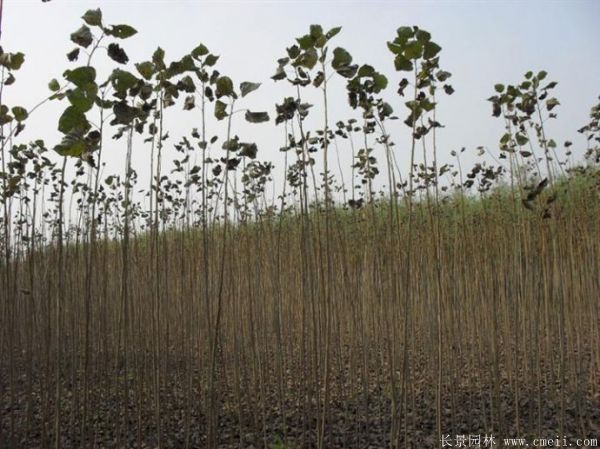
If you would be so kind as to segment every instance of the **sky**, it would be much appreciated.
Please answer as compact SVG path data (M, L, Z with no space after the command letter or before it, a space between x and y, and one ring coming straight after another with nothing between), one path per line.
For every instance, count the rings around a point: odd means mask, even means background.
M277 59L285 55L285 48L295 43L295 38L307 33L310 24L319 23L326 29L342 25L342 31L331 42L331 47L342 46L352 54L356 63L368 63L387 76L390 82L384 96L400 117L405 115L404 100L394 93L401 76L394 70L393 56L386 47L386 41L393 40L398 26L416 25L430 32L433 40L442 46L440 66L453 74L451 81L456 93L440 99L437 118L445 127L438 133L438 149L442 160L450 160L449 151L467 147L466 159L475 160L476 147L482 145L497 155L498 141L504 130L501 121L491 116L490 98L495 83L519 83L528 70L548 72L548 80L558 81L554 94L559 100L558 119L548 123L547 133L558 142L573 140L575 156L582 156L586 141L576 130L587 123L590 108L597 103L600 89L600 1L449 1L382 1L306 0L300 1L106 0L53 0L45 4L38 0L4 0L1 43L5 51L26 53L26 62L17 75L17 82L5 92L6 103L30 108L48 95L47 81L54 78L60 79L64 70L74 67L64 55L74 47L68 36L83 23L80 18L87 9L101 8L105 24L127 23L137 29L138 34L121 43L132 63L149 59L158 45L165 49L167 61L178 59L201 43L220 56L217 69L231 77L236 85L243 81L262 82L262 87L244 100L244 106L254 110L266 110L274 117L274 105L295 92L285 83L272 81ZM234 122L234 132L246 141L255 141L259 147L259 158L282 166L283 129L272 124L247 125L241 116ZM50 146L59 142L57 122L65 103L52 102L45 105L31 116L27 130L19 138L23 141L42 137ZM331 83L329 98L331 123L359 116L348 106L342 79ZM176 144L179 136L199 125L199 113L169 110L165 120L171 136L169 143ZM398 161L405 170L409 159L409 130L400 120L389 125ZM111 141L106 148L106 173L123 171L124 141ZM148 146L136 145L132 160L142 179L147 177ZM342 142L339 147L341 163L345 168L351 165L350 148ZM103 54L95 60L100 72L116 65ZM224 123L211 123L209 133L224 136ZM306 99L320 106L320 93L313 89ZM320 126L322 109L317 107L314 125ZM382 168L385 160L380 154Z

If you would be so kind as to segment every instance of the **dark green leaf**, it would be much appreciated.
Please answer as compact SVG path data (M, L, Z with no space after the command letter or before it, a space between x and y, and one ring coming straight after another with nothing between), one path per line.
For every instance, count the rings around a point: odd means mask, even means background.
M70 89L67 93L67 97L72 106L76 108L80 112L84 113L90 110L94 103L97 93L97 89L89 89L85 90L78 87L74 89Z
M159 70L165 67L164 59L165 55L165 54L164 50L160 47L158 47L153 54L152 59L152 61L156 66Z
M504 85L499 83L494 85L494 88L497 93L502 93L504 91L505 87Z
M151 79L154 73L155 68L153 63L149 61L134 64L136 68L140 74L144 79L149 80Z
M326 34L326 39L329 40L335 36L341 31L342 27L340 26L330 29Z
M349 52L344 49L340 47L334 48L333 54L334 56L332 62L332 67L336 70L342 67L350 65L352 61L352 57Z
M111 26L109 30L105 30L107 35L111 35L117 38L121 39L125 39L137 34L137 30L134 28L126 24L115 25Z
M548 111L550 111L560 104L558 100L555 98L553 97L547 100L546 101L546 106Z
M15 119L17 122L21 122L27 119L28 115L28 113L26 109L22 107L18 106L14 106L11 110Z
M227 105L223 102L221 100L217 100L215 103L215 109L214 113L216 118L219 120L221 120L228 116L227 109Z
M313 38L309 35L305 35L301 37L296 39L299 45L302 50L306 50L314 46L314 42Z
M139 113L137 109L128 105L125 101L114 104L113 108L114 116L115 116L111 124L117 124L130 125L133 120L137 117Z
M210 54L205 58L204 63L206 66L211 67L215 65L219 58L219 56L211 54Z
M394 62L396 70L401 71L409 71L413 70L413 66L412 62L401 54L398 54L395 58Z
M1 65L9 69L14 71L19 70L22 65L24 61L24 54L20 52L16 53L2 53L0 50L0 65Z
M198 59L208 54L209 52L208 48L203 44L201 44L192 50L191 54L193 57Z
M73 62L77 60L79 56L80 52L80 48L78 47L76 48L75 48L66 55L68 60L71 62Z
M425 44L424 49L423 56L425 59L429 59L433 58L441 51L441 47L437 44L433 42L430 41Z
M423 54L423 43L416 41L411 41L405 46L403 54L407 59L412 60L420 58Z
M48 84L49 89L53 92L60 90L60 86L57 80L56 79L52 79Z
M82 47L87 48L93 42L93 37L90 29L86 25L82 25L79 29L72 33L70 37L73 42Z
M216 92L217 98L224 96L231 96L234 94L233 83L229 77L225 76L222 76L217 79L216 84Z
M258 123L265 122L269 121L269 116L267 112L256 112L246 111L245 116L245 118L248 122L253 123Z
M90 125L85 116L80 110L73 106L69 106L63 113L60 118L58 128L63 134L67 134L74 130L86 131L89 129Z
M248 94L256 90L260 87L261 83L243 82L240 85L240 90L242 97L244 97Z
M122 64L125 64L130 60L125 52L119 45L115 43L111 43L108 47L107 52L108 56L115 61Z
M239 153L240 157L241 156L247 157L251 159L255 159L256 158L258 149L256 144L254 143L242 143L241 145L241 149Z
M102 13L100 9L98 8L99 9L91 10L91 9L86 12L82 17L82 18L88 25L93 26L101 26L102 24Z
M78 87L85 89L88 85L95 83L96 71L94 67L87 66L83 66L74 69L65 71L63 75L66 80L72 83Z

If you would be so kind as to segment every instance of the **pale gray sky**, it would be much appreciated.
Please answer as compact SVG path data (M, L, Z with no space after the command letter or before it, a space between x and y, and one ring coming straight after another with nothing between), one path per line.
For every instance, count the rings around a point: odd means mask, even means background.
M398 114L405 115L403 101L394 93L400 77L394 70L392 55L386 47L386 41L394 39L396 28L403 25L417 25L431 32L434 40L442 46L441 67L453 73L454 96L441 98L438 119L447 126L439 134L439 150L447 156L454 149L484 145L495 151L502 129L501 121L491 117L491 106L486 100L493 92L494 83L518 83L527 70L547 70L551 79L559 82L555 92L561 103L557 120L549 123L548 132L560 145L566 139L574 141L580 156L585 142L575 131L587 121L589 111L600 93L600 1L343 1L309 1L95 0L53 0L46 4L38 0L5 0L1 46L7 51L23 51L26 55L26 63L18 74L17 83L7 91L7 103L31 107L48 93L47 82L73 65L66 60L65 53L74 47L68 36L81 25L80 17L87 9L101 7L106 24L126 23L136 27L138 34L122 43L132 62L148 59L158 45L166 50L167 60L177 59L200 43L221 56L217 68L237 83L244 81L262 82L263 86L243 103L254 110L268 110L273 118L274 104L293 92L286 83L271 81L277 58L282 57L295 38L306 33L310 24L319 23L326 29L339 25L344 28L330 45L345 47L359 63L369 63L388 76L390 83L386 96ZM246 125L241 115L233 130L245 140L255 140L259 146L259 158L271 160L281 167L282 130L272 124ZM43 137L50 145L58 142L57 121L63 105L50 104L32 116L22 140ZM171 129L171 143L176 143L176 137L198 125L198 112L173 112L167 115L167 127ZM342 81L332 84L330 96L331 122L356 116L347 104ZM399 120L392 129L399 161L406 167L408 158L408 132ZM110 171L122 172L123 143L111 143L106 153ZM148 148L136 147L133 160L146 166ZM343 147L342 164L350 167L349 148ZM223 125L218 123L209 133L223 135ZM97 58L99 67L111 64L104 55ZM144 180L144 168L138 165L138 170ZM315 91L311 99L319 101Z

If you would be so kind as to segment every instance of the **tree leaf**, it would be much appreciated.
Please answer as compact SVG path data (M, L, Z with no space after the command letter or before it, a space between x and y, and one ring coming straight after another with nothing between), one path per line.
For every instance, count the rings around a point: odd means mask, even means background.
M222 76L217 79L216 84L216 92L217 98L224 96L231 96L234 94L233 83L229 77L225 76Z
M107 52L108 56L115 61L122 64L125 64L130 60L125 52L119 45L115 43L111 43L108 47Z
M204 63L205 66L211 67L215 65L219 58L219 56L211 54L210 54L205 58Z
M411 61L401 54L399 54L395 57L394 64L397 71L409 71L413 70L413 65Z
M154 73L155 69L155 68L154 64L150 61L144 61L146 62L136 63L135 66L137 70L144 79L149 80L151 79Z
M11 110L15 119L17 122L21 122L27 119L28 117L28 113L26 109L22 107L18 106L14 106Z
M0 65L1 65L9 69L14 71L19 70L24 62L24 54L20 52L16 53L3 53L0 50Z
M208 48L203 44L201 44L192 50L191 54L193 57L198 59L208 54L209 52Z
M258 89L261 85L261 83L243 82L240 84L240 88L241 96L244 97L248 94Z
M313 47L314 41L311 35L305 35L301 37L296 39L299 45L302 50L307 50L312 47Z
M258 123L265 122L269 121L269 116L267 112L252 112L248 110L245 114L245 118L248 122L253 123Z
M99 8L94 10L91 9L86 12L82 17L82 18L88 25L93 26L102 26L102 13L100 9Z
M340 26L330 29L326 34L326 39L329 40L335 36L341 31L342 27Z
M241 156L247 157L251 159L255 159L257 155L258 149L256 144L254 143L242 143L241 145L241 149L239 153L240 157Z
M347 52L344 48L338 47L334 49L333 54L334 56L332 62L332 66L336 71L342 67L350 65L352 61L352 57L349 52Z
M48 84L48 88L53 92L58 92L56 91L60 90L60 86L57 80L56 79L52 79Z
M412 60L420 58L423 54L423 43L416 41L411 41L405 46L403 54L407 59Z
M76 108L80 112L84 113L90 110L94 103L97 93L97 89L89 89L85 90L78 87L75 89L68 90L67 97L72 106Z
M82 47L87 48L93 41L93 36L89 27L83 24L81 27L70 35L71 40L78 45Z
M117 97L122 98L126 96L128 90L135 86L139 82L138 78L134 76L131 72L116 68L111 74L109 78L114 89Z
M425 43L424 48L423 57L426 59L431 59L435 57L441 50L442 49L439 45L434 42L430 41L429 41Z
M130 106L124 101L118 102L113 105L113 111L115 116L111 123L112 124L117 124L130 125L133 120L138 116L138 110L135 108Z
M68 60L71 62L73 62L77 60L79 56L80 52L80 48L78 47L76 48L75 48L66 55Z
M63 134L67 134L74 130L79 130L83 132L87 131L89 129L90 125L85 116L84 113L78 110L75 106L70 106L65 109L59 120L58 128Z
M95 84L96 72L95 67L86 66L82 66L71 70L66 70L63 75L66 80L72 83L78 87L85 89L89 84Z
M558 100L554 97L550 98L551 99L546 100L546 106L548 111L550 111L560 104Z
M214 112L215 116L218 120L222 120L226 117L228 116L227 109L227 105L223 102L221 100L217 100L215 103L215 108Z
M117 38L121 39L125 39L137 34L137 30L134 28L126 24L119 24L117 25L112 25L109 30L105 30L106 34L111 35Z
M190 110L194 109L195 105L195 97L194 95L190 95L185 98L183 110Z

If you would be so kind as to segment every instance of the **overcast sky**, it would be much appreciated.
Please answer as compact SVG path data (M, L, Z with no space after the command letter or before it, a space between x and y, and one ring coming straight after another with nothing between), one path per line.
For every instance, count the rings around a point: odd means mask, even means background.
M452 96L441 99L437 118L446 126L439 134L439 150L446 154L465 145L473 154L475 146L484 145L495 151L503 128L500 120L491 117L491 106L486 100L493 92L494 83L518 83L527 70L547 70L551 79L559 82L554 94L559 98L558 119L549 124L548 132L559 144L568 139L574 141L581 156L585 141L575 131L587 121L589 110L600 94L600 2L596 1L353 1L295 1L107 0L54 0L45 4L38 0L5 0L1 44L6 51L23 51L26 55L26 63L18 74L17 81L7 92L6 103L31 107L48 94L47 83L53 77L60 79L63 71L72 66L64 55L75 46L69 40L69 34L81 25L81 16L87 9L101 7L105 24L127 23L138 29L138 35L121 43L133 62L149 59L158 45L166 49L167 61L179 58L202 42L214 53L221 55L217 68L238 83L242 81L262 82L263 86L243 103L252 110L268 110L273 118L274 104L293 92L287 84L272 82L277 58L284 56L286 47L294 43L294 38L306 33L310 24L319 23L326 29L340 25L343 29L330 45L346 47L357 63L368 63L388 76L390 83L386 97L399 115L405 115L403 101L394 92L400 77L393 68L393 56L386 47L386 41L393 40L398 26L416 25L431 32L432 38L442 46L441 67L453 74L451 81L456 91ZM282 130L272 124L246 125L241 115L233 130L244 140L255 140L259 145L259 158L281 163ZM64 105L54 103L46 106L31 117L24 140L42 137L51 145L58 142L57 120ZM331 86L331 123L357 115L348 107L342 81ZM173 139L198 125L198 112L185 113L172 110L166 118ZM405 165L408 158L408 132L399 120L392 128L399 160ZM123 143L111 143L108 171L122 171ZM135 147L134 163L147 160L148 148ZM347 147L341 147L343 165L350 166ZM96 59L98 66L114 64L102 55ZM224 135L220 124L209 133ZM137 166L143 176L145 169Z

